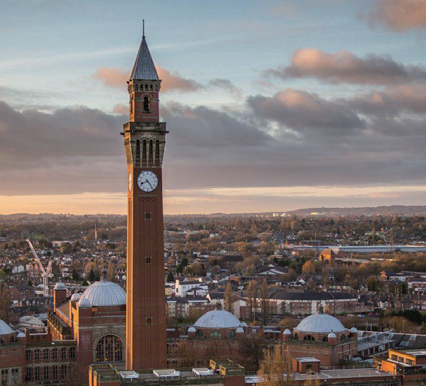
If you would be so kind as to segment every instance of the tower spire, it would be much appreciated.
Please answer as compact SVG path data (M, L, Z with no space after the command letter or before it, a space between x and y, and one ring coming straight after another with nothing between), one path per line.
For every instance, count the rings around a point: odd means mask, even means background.
M134 65L133 69L130 76L130 80L159 80L159 78L147 44L145 36L145 24L143 18L143 34L142 39L136 59Z

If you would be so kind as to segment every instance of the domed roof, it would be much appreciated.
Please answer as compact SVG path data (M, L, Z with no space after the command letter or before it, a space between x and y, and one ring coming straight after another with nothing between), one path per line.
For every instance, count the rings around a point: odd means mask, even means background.
M244 327L248 327L248 324L245 322L243 322L239 325L244 328Z
M338 319L330 315L324 314L315 314L307 317L301 321L295 330L300 332L323 333L335 332L339 333L342 332L346 332L347 330Z
M78 303L78 307L83 308L91 308L91 305L89 300L87 299L80 299L80 301Z
M351 333L357 333L358 331L356 327L352 327L350 330Z
M71 297L71 301L73 302L77 302L80 299L81 295L80 293L74 293Z
M197 332L196 331L196 328L195 328L192 326L191 325L188 329L188 332L193 333Z
M291 333L290 329L286 328L283 333L283 334L288 335L292 335L292 331Z
M39 319L38 318L33 316L28 315L19 318L19 323L22 325L32 326L39 327L45 327L44 323Z
M87 299L91 306L102 306L100 307L115 306L126 305L126 292L118 285L105 279L94 283L87 288L83 293L80 298L79 303L80 308L81 306L82 300Z
M7 335L13 333L15 333L14 332L9 325L4 322L4 321L0 319L0 335Z
M25 338L26 335L24 334L26 333L20 332L17 334L17 338Z
M227 311L221 310L214 310L206 313L199 318L194 325L195 327L204 328L236 328L240 326L240 321L231 313Z
M241 326L236 329L236 333L244 333L244 330Z
M65 283L60 282L56 283L56 284L54 288L56 290L66 290L66 286L63 284Z
M337 338L336 334L334 332L330 332L328 335L328 338Z

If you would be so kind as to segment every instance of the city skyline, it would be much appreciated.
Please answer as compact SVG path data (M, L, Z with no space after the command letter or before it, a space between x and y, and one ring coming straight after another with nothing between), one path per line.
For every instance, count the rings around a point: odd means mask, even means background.
M142 17L146 20L146 35L162 83L161 118L169 124L168 151L164 163L165 214L187 213L283 211L306 207L336 206L425 205L425 171L426 58L423 41L426 30L426 6L415 0L391 0L350 2L329 0L322 2L244 1L211 3L188 1L179 4L169 1L158 3L128 1L103 7L100 1L82 2L23 1L24 9L9 0L1 6L0 117L0 179L0 213L28 212L77 213L126 213L126 172L120 132L123 123L128 120L126 86L142 33Z

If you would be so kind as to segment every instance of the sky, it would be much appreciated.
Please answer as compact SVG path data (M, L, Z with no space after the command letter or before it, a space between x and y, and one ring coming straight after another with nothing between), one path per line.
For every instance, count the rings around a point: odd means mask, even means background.
M147 42L162 82L160 115L169 130L163 166L164 208L166 214L193 213L280 212L309 207L350 207L392 205L426 205L426 0L301 0L297 1L249 0L160 0L126 0L105 2L101 0L1 0L0 8L0 213L126 213L127 168L120 130L128 118L128 96L126 86L141 40L143 18Z

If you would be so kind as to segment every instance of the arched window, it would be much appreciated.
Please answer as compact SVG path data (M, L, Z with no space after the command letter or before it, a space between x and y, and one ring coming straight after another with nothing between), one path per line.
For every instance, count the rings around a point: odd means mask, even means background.
M147 145L146 140L143 140L142 155L142 166L147 166Z
M328 342L328 338L326 335L323 339L324 342Z
M348 339L346 338L348 337L344 334L342 334L340 338L341 341Z
M294 339L297 340L299 340L299 336L296 332L294 335Z
M149 99L148 97L144 97L143 102L143 108L144 112L149 113L150 111L150 106Z
M135 158L136 166L140 166L140 141L139 138L136 142L136 151Z
M315 338L311 335L306 335L304 338L305 341L315 341Z
M215 339L219 339L223 337L222 336L220 332L216 331L215 331L213 332L212 332L210 336Z
M159 140L156 140L155 143L155 164L156 166L160 166L160 151Z
M149 149L148 160L148 164L149 166L153 166L153 142L151 139L149 142Z
M108 335L101 338L98 343L96 347L96 362L117 362L123 360L123 346L120 338L114 335Z

